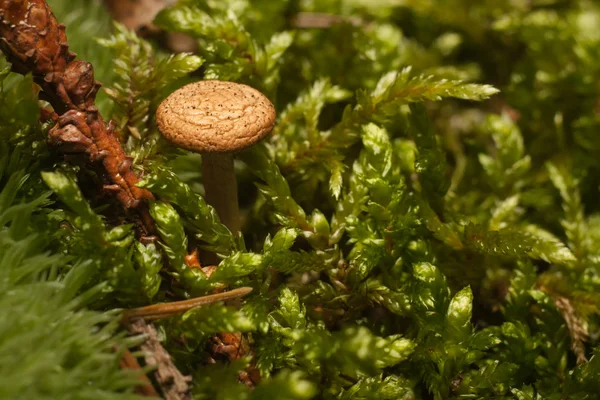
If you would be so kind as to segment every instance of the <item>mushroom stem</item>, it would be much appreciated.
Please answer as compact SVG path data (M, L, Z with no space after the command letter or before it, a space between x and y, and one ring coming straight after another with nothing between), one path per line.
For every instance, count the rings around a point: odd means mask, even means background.
M202 169L203 181L205 189L205 196L207 203L214 207L222 223L236 236L241 229L236 178L234 168L234 157L233 153L204 153L202 156Z

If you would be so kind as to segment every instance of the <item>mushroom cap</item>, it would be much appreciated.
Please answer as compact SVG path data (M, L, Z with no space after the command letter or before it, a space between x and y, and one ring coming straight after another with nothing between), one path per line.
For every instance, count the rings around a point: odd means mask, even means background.
M247 147L263 139L273 128L276 116L274 105L261 93L252 87L237 83L212 80L205 80L186 85L169 95L158 107L156 115L158 127L165 138L179 147L196 152L233 152Z

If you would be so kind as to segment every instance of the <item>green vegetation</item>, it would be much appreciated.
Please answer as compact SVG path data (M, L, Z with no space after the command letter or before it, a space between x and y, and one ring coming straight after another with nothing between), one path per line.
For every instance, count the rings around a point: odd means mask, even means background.
M590 0L376 0L182 0L156 17L155 24L168 32L182 32L198 40L198 54L173 54L111 22L96 1L49 0L60 21L66 24L70 48L96 67L96 77L106 88L98 103L106 118L113 118L146 188L158 198L149 205L161 236L156 245L137 242L132 225L118 225L106 210L116 205L88 198L89 182L82 182L76 167L48 152L44 140L50 125L39 123L39 106L31 78L9 73L9 63L0 60L0 315L0 398L134 398L135 374L119 369L120 352L139 343L118 329L118 309L206 294L218 287L253 286L254 291L237 306L211 305L157 323L163 343L183 372L192 375L194 399L411 399L415 398L594 399L600 396L600 188L600 5ZM231 234L203 198L199 156L171 147L158 133L153 114L161 100L178 87L199 79L230 80L248 84L266 93L278 110L277 126L265 141L239 154L237 166L244 237ZM238 382L238 372L251 363L250 357L231 363L206 364L209 339L217 332L245 332L263 380L253 391ZM186 266L183 258L194 246L217 253L223 260L212 276ZM298 12L331 14L343 20L324 28L294 28Z

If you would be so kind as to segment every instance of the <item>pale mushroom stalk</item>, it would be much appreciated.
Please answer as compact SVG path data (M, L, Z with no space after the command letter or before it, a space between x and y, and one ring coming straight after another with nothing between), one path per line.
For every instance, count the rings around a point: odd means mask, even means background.
M264 138L273 129L276 114L273 105L262 93L246 85L230 82L208 80L196 82L185 86L174 92L161 103L157 111L157 124L164 137L172 143L182 148L202 154L202 170L206 201L215 208L221 220L233 234L237 235L241 228L236 179L233 159L236 152L248 147Z

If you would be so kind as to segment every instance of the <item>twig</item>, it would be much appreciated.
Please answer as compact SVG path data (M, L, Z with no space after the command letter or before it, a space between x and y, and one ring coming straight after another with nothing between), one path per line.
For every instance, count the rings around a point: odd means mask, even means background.
M135 324L139 327L147 321L168 317L186 311L195 307L210 304L221 301L234 299L244 296L253 290L249 287L243 287L226 292L199 297L187 300L148 306L127 310L123 313L122 320L132 333L138 333L139 328L131 327ZM225 354L231 361L247 355L254 356L246 341L242 337L241 333L232 334L222 333L213 338L213 353ZM240 372L240 379L245 385L252 387L261 379L257 369L253 366L246 371ZM147 365L156 365L152 361L173 363L163 357L166 352L159 342L149 344L148 351L156 350L160 352L150 362L146 356ZM158 382L166 376L172 373L172 369L177 367L167 365L162 372L156 372L161 375L156 377ZM170 386L162 392L173 390ZM184 387L178 383L179 390ZM183 397L171 397L176 400ZM150 326L143 329L154 329Z
M210 304L221 301L230 300L244 296L252 291L252 287L242 287L226 292L209 295L186 300L160 304L156 304L148 306L127 310L123 313L122 320L127 320L137 318L142 318L147 321L157 319L168 317L178 313L182 313L195 307Z
M156 368L153 374L162 393L165 400L186 400L191 398L189 391L189 383L192 377L183 375L174 364L171 357L158 340L156 329L151 325L146 324L143 319L139 318L128 324L129 332L136 334L142 334L146 336L146 341L139 346L143 352L146 365Z
M139 378L141 383L136 387L136 392L144 396L151 397L159 397L159 395L154 388L152 384L148 378L145 374L140 374ZM136 359L129 350L126 349L123 353L119 363L121 369L128 369L136 371L140 371L141 367Z
M196 307L222 301L235 299L244 296L253 290L249 287L243 287L229 291L195 298L187 300L153 305L127 310L122 314L122 321L126 326L130 320L140 320L149 321L169 317L186 311ZM230 333L224 332L212 337L210 349L213 356L221 355L227 358L230 362L250 355L252 360L249 367L239 373L239 378L242 383L248 387L253 387L260 382L260 374L256 366L255 356L248 342L241 333Z
M576 356L578 365L587 361L585 350L584 342L586 342L589 336L583 322L568 298L558 295L553 295L552 298L556 307L562 315L564 319L571 337L571 348Z
M64 25L58 23L45 0L0 0L0 48L12 64L13 71L23 74L32 73L34 81L41 87L40 97L49 102L54 110L53 118L58 122L49 132L48 141L49 146L60 154L81 154L104 182L104 190L115 195L126 211L133 210L137 213L136 221L139 235L152 235L155 230L153 221L148 211L147 200L154 198L149 191L137 187L138 178L131 168L131 159L124 152L114 130L114 125L103 120L95 104L95 98L100 85L94 78L93 68L90 63L75 59L75 54L69 51Z

